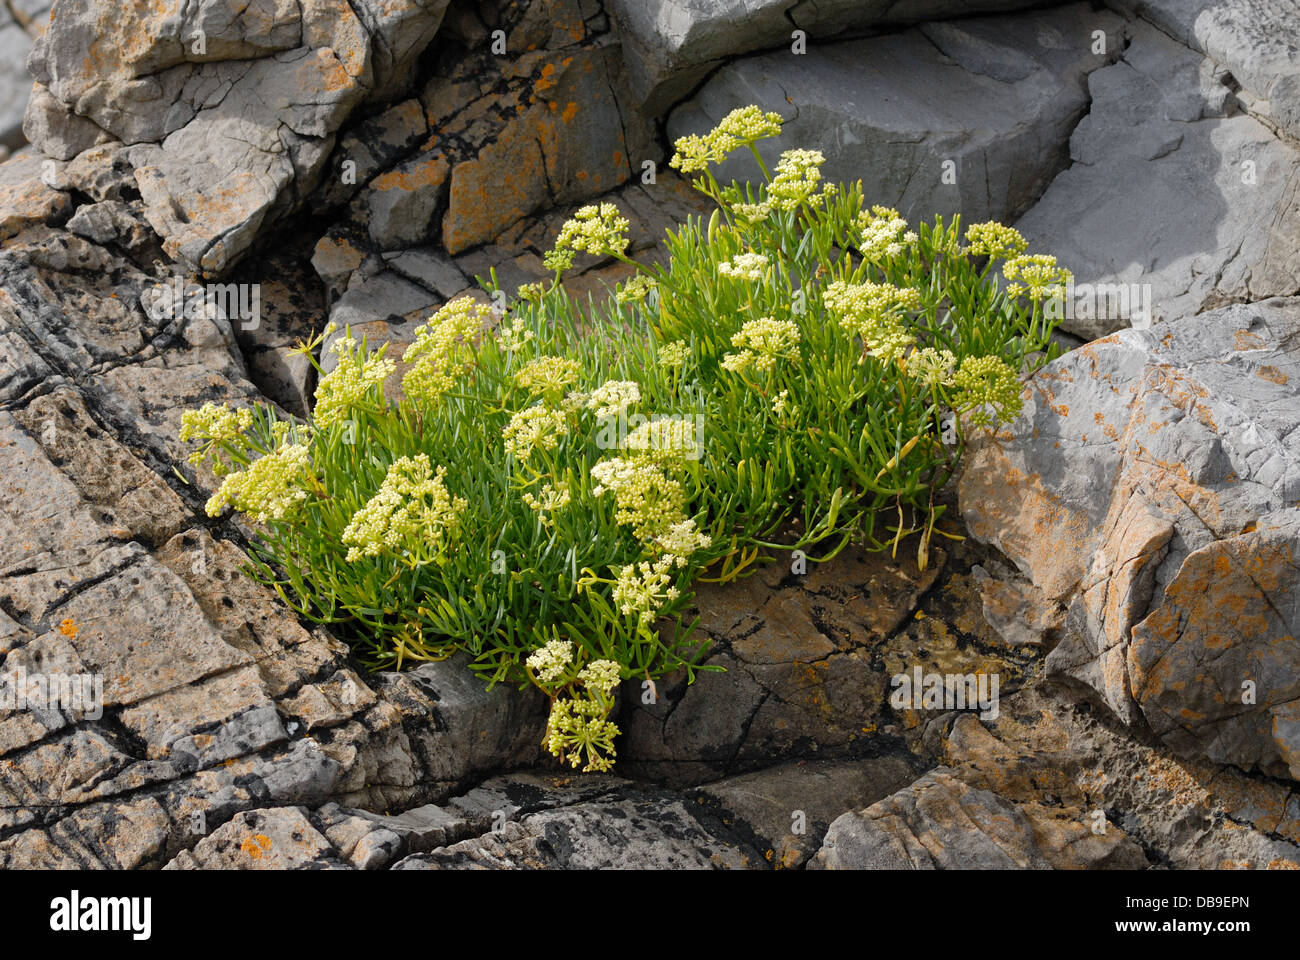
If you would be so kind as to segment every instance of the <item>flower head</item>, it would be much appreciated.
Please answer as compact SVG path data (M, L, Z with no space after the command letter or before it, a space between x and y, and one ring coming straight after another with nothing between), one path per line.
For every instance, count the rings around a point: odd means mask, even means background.
M920 294L914 289L867 281L859 284L848 284L843 281L834 281L823 290L823 302L830 312L838 317L841 327L851 336L860 336L865 349L885 362L889 362L903 355L907 348L914 343L914 338L903 325L905 312L920 309Z
M690 556L698 550L708 548L712 543L711 537L699 531L694 518L688 518L668 527L665 531L654 538L653 543L661 552L664 558L671 560L672 564L679 567L685 567L688 563Z
M454 385L455 379L469 367L476 339L493 317L492 308L468 296L454 299L443 306L424 324L417 329L415 342L407 348L402 360L412 366L403 377L402 384L406 398L430 404L435 403Z
M1072 278L1072 272L1058 265L1055 256L1038 254L1016 256L1003 264L1003 274L1008 283L1007 296L1014 298L1026 295L1032 300L1042 301L1056 295Z
M991 426L994 419L1004 422L1017 416L1022 409L1021 386L1014 369L1001 358L990 355L978 357L966 357L952 379L959 395L953 404L960 413L970 411L970 423L975 426ZM989 407L993 407L993 416L989 412Z
M857 224L861 232L859 247L864 256L874 262L900 255L908 245L917 241L917 235L907 229L907 221L900 216L896 210L880 206L873 206L870 212L864 211L859 215Z
M331 352L339 356L338 366L319 381L312 418L318 427L326 428L345 421L350 411L366 402L383 403L382 385L395 368L395 362L383 356L387 345L372 354L358 349L356 340L351 337L342 337L331 346Z
M800 333L797 325L791 320L776 320L770 317L745 322L731 340L733 346L743 348L740 353L726 355L722 363L723 368L733 372L740 372L752 365L761 372L773 371L779 359L799 360Z
M697 434L696 422L690 418L673 415L650 420L640 425L622 441L622 448L652 459L663 460L698 459L700 438Z
M684 510L685 492L680 481L666 472L664 468L651 459L617 457L594 464L589 474L595 482L591 491L599 498L609 491L613 494L616 506L615 521L632 527L634 535L643 540L648 540L665 532L675 524L685 519Z
M577 382L581 367L577 360L552 356L543 356L531 360L515 374L514 379L517 385L536 394L551 395L561 395L565 388Z
M303 487L311 470L308 449L304 444L285 444L274 451L253 461L246 470L230 473L205 505L208 516L218 516L227 505L253 517L260 523L284 520L294 515L309 495Z
M775 208L789 211L797 208L815 193L821 178L820 165L826 160L820 151L801 149L783 151L772 180L767 189L769 200Z
M657 287L657 283L654 279L638 273L623 283L616 292L615 298L618 303L624 304L642 301Z
M200 409L183 411L180 439L187 442L200 439L201 445L187 458L190 464L197 467L210 457L213 471L218 477L230 472L231 465L221 454L221 446L229 446L241 451L248 451L251 442L245 433L254 423L254 412L248 408L234 409L207 401Z
M603 697L608 698L621 680L621 667L617 662L603 659L593 661L586 665L578 674L578 681L590 691Z
M559 272L572 267L576 252L584 252L597 257L622 256L629 243L626 233L630 223L619 215L618 207L610 203L583 206L563 225L553 248L542 260L547 269Z
M639 385L632 381L617 381L609 380L591 392L586 401L586 408L595 410L597 418L603 418L621 415L632 405L639 402L641 397Z
M689 348L685 341L678 340L670 343L659 344L657 350L659 365L669 368L683 366L689 355Z
M534 511L538 514L539 519L543 526L550 527L554 523L553 514L569 505L571 496L568 484L562 481L555 484L547 483L542 486L540 497L535 497L532 493L527 491L522 494L523 501Z
M402 457L391 464L379 491L352 517L342 536L342 543L349 547L345 560L352 562L386 552L404 551L414 556L440 555L458 531L461 517L468 505L465 500L451 495L444 484L445 467L440 466L435 473L427 454L418 454L414 458Z
M967 252L976 256L987 256L994 259L1013 259L1024 253L1028 245L1024 237L1015 229L994 221L973 224L967 229L966 238L968 245Z
M675 153L670 162L671 167L683 173L700 172L712 163L721 163L735 148L780 135L783 120L776 112L764 112L754 104L732 110L708 133L703 136L692 134L678 139L675 144Z
M560 439L567 431L567 419L563 411L551 408L541 402L514 414L502 433L506 450L512 457L521 462L526 461L536 449L551 450L556 448Z
M573 643L564 640L553 639L527 657L526 663L541 682L548 683L559 679L572 664L574 653Z
M913 352L905 358L905 367L908 374L929 388L939 385L951 386L952 382L953 370L956 362L954 354L947 349L939 350L932 347L928 347Z
M617 571L612 598L622 614L635 617L644 625L652 624L664 604L678 598L679 592L675 586L672 571L674 564L673 558L660 558L653 562L647 561L623 566Z
M762 281L769 259L761 253L740 253L730 260L725 260L718 264L717 268L719 275L733 279L755 281Z
M553 702L547 724L546 739L547 749L552 755L560 757L576 768L587 760L582 772L604 772L612 768L615 755L614 738L620 734L620 729L607 718L610 706L607 702L589 697L577 698L560 697Z

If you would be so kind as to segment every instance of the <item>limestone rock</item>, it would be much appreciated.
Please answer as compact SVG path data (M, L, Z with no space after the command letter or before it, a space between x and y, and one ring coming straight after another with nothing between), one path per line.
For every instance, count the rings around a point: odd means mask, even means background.
M1092 106L1071 137L1071 164L1017 224L1033 248L1050 252L1075 273L1075 290L1066 305L1064 329L1090 339L1130 326L1143 328L1155 321L1179 318L1230 302L1295 294L1300 285L1300 152L1256 119L1241 113L1235 98L1210 63L1152 27L1130 24L1133 40L1120 61L1089 76Z
M616 0L613 10L622 32L633 92L649 111L660 112L688 93L702 79L728 59L760 49L792 45L797 29L816 37L1028 6L1033 0L975 0L963 3L946 0L823 0L789 3L769 0Z
M11 149L17 149L25 143L21 128L27 97L31 87L31 81L23 66L32 43L31 38L6 10L0 10L0 145Z
M736 869L751 865L750 855L742 848L714 835L695 818L682 800L670 795L651 793L607 800L598 800L536 813L517 822L508 820L499 831L401 860L393 869L559 869Z
M826 157L822 176L841 183L862 179L867 203L896 207L910 220L960 212L967 222L1008 219L1026 210L1068 160L1066 146L1075 124L1087 109L1086 76L1116 58L1121 48L1121 19L1076 3L1045 11L929 24L894 35L829 43L807 57L778 52L736 60L717 71L692 98L671 112L667 126L670 138L707 131L729 110L752 103L786 118L782 136L758 144L770 170L781 151L797 147L820 150ZM719 167L718 180L757 179L761 174L745 150ZM1091 45L1093 30L1105 33L1105 51Z
M1265 116L1295 139L1300 139L1300 4L1293 0L1229 0L1220 3L1207 0L1110 0L1110 5L1147 20L1186 45L1201 52L1226 69L1245 92L1251 110Z
M997 544L1050 598L1069 605L1063 640L1046 661L1047 673L1089 687L1122 721L1147 724L1177 751L1293 779L1300 777L1293 706L1297 696L1295 635L1300 596L1289 559L1296 546L1300 467L1293 417L1300 374L1294 344L1300 300L1273 299L1259 304L1234 305L1144 331L1126 330L1068 354L1038 373L1025 391L1025 412L1003 431L974 444L960 483L962 510L973 534Z

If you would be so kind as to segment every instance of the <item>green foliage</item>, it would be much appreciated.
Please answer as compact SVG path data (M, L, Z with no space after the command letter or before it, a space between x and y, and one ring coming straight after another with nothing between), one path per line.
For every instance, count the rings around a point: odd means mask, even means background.
M827 560L851 540L878 551L916 532L923 567L939 513L932 499L958 467L968 429L1007 419L1019 412L1020 375L1054 355L1044 301L1068 275L1050 258L1024 256L1024 240L1008 227L937 220L914 231L891 209L864 208L860 185L822 185L818 152L789 150L762 185L718 184L709 165L745 147L779 132L779 119L745 107L707 136L684 139L674 160L719 207L707 221L694 218L666 237L666 265L643 267L626 257L626 223L609 203L584 208L567 224L546 261L555 281L523 288L504 317L466 296L439 309L406 352L401 401L389 401L394 361L347 335L334 344L339 366L322 378L311 425L280 422L270 410L232 411L210 405L186 414L184 438L201 441L191 463L211 459L224 484L208 505L214 516L229 504L260 524L254 573L304 617L341 626L363 660L376 669L467 651L485 681L535 685L553 699L546 746L576 767L608 769L618 728L608 720L617 678L655 678L684 667L692 680L707 651L687 619L695 582L743 576L763 549L801 549L813 560ZM638 271L604 302L576 303L559 281L579 253L618 258ZM991 274L999 261L1015 288L1001 290ZM915 530L903 526L904 507L924 519Z

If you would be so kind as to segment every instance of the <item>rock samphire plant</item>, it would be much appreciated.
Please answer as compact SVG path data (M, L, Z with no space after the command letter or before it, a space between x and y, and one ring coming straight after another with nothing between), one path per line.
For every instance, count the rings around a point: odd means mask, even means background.
M692 681L707 652L688 615L698 580L725 581L750 571L762 552L797 549L822 562L851 542L882 550L915 533L922 567L942 509L933 499L960 461L966 430L991 426L1019 412L1022 377L1054 354L1046 302L1069 276L1051 257L1027 255L1024 238L1004 225L936 221L913 232L893 209L865 207L860 186L823 183L816 150L788 150L770 172L754 144L780 133L780 117L749 106L729 114L710 134L679 139L671 164L718 204L709 220L692 219L666 237L666 266L641 266L627 256L626 222L611 203L585 207L564 225L545 262L554 279L522 288L503 312L467 296L448 302L418 329L396 391L395 359L344 332L331 346L338 366L321 377L310 423L280 420L269 406L237 410L210 404L184 415L182 439L199 442L190 464L209 463L222 483L207 505L212 516L232 506L256 525L252 575L271 585L303 618L341 626L366 665L385 669L465 651L485 681L536 685L552 699L545 746L585 771L611 767L618 730L609 717L621 679L649 681L683 667ZM576 302L560 283L578 255L618 259L636 270L605 302ZM735 150L750 150L763 173L762 184L719 184L711 169ZM324 335L301 347L310 357Z

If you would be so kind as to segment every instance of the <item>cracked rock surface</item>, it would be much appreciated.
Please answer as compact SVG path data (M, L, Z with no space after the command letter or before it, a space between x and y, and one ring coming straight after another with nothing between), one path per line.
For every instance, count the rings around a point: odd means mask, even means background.
M0 10L0 294L0 674L100 676L103 713L0 709L0 867L239 869L847 868L1298 868L1300 864L1298 669L1300 469L1297 465L1296 54L1294 0L1137 0L1044 6L1018 0L708 4L687 0L252 0L115 7L73 0L8 0ZM664 228L709 211L663 163L672 137L752 101L792 118L779 144L823 149L830 179L864 179L870 202L976 218L1017 216L1037 248L1058 253L1080 282L1135 277L1154 286L1156 323L1074 349L1029 382L1023 416L973 447L946 530L923 573L908 541L895 557L851 551L797 573L785 558L740 581L700 589L698 611L717 671L622 686L616 774L578 775L542 752L545 698L478 682L460 659L370 675L330 631L304 621L243 573L252 528L202 512L215 478L183 467L180 412L209 401L310 411L315 372L292 348L333 320L399 351L430 312L495 270L506 292L542 276L541 258L566 216L593 197L616 203L631 222L632 253L656 260ZM146 292L160 281L256 283L261 309L250 321L217 308L173 318L145 310ZM995 710L897 704L892 678L912 671L1000 679ZM604 295L626 268L586 257L565 283L573 295ZM1114 321L1073 316L1066 327L1085 337L1113 332ZM793 29L808 31L809 55L787 53ZM30 45L35 85L15 68Z

